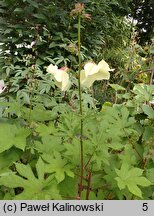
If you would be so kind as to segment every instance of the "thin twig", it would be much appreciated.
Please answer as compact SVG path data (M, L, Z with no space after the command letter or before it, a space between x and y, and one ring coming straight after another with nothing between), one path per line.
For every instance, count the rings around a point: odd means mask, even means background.
M138 76L139 74L146 73L150 73L154 72L154 68L150 68L152 69L143 70L136 73L135 76Z

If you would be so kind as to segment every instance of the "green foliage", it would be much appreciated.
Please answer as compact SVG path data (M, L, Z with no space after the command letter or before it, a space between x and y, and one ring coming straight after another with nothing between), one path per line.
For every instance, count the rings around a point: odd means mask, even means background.
M132 9L131 14L136 21L137 19L136 31L137 29L138 35L138 40L140 44L144 44L148 41L149 41L153 38L154 34L153 30L154 26L154 12L153 14L154 9L154 5L152 0L145 1L141 0L136 0L135 2L134 0L131 6Z
M17 188L23 188L23 192L22 192L18 195L12 198L15 199L42 199L60 199L61 197L57 188L57 185L53 178L52 174L45 179L44 177L45 173L44 163L40 158L36 164L37 177L36 178L30 166L17 163L16 164L16 169L20 176L13 174L15 173L10 173L7 175L1 177L0 180L0 184L6 186L6 187Z
M0 199L41 199L78 199L79 190L82 190L80 199L154 199L154 179L154 122L153 99L154 88L152 84L153 58L153 45L149 46L148 50L135 43L133 38L129 42L130 26L124 16L130 13L129 0L125 1L91 1L83 0L86 6L86 13L93 15L91 20L82 19L81 50L81 60L84 62L92 58L98 61L103 58L107 59L115 70L111 75L110 83L99 81L95 83L94 88L82 90L82 101L78 95L77 83L78 55L79 49L77 39L77 20L69 15L76 1L38 1L25 0L25 1L6 0L0 2L1 7L0 16L0 36L3 42L0 57L1 70L0 79L4 79L7 87L1 94L0 103ZM56 88L51 74L46 74L45 70L50 63L60 66L70 66L69 74L72 82L72 88L66 92L61 92ZM82 167L83 171L82 185L80 185ZM82 102L82 113L78 110ZM83 166L81 162L82 151L83 153ZM81 137L83 142L83 151L81 147ZM84 125L81 131L81 121Z
M1 123L0 132L0 153L4 152L4 151L9 149L13 146L15 146L20 149L23 150L25 149L26 143L26 139L30 134L31 133L29 129L27 128L22 127L18 126L15 124Z
M142 187L150 186L151 184L151 182L144 177L142 177L143 170L139 169L140 168L135 168L129 169L129 165L127 164L123 164L120 170L116 169L116 174L117 172L118 177L115 178L118 183L118 186L120 189L121 190L125 188L127 186L130 192L135 195L141 198L142 198L142 194L141 191L137 185L144 186Z
M153 132L154 128L153 121L153 111L151 107L147 105L143 105L138 108L143 102L151 99L149 88L146 87L146 98L141 101L142 90L136 86L132 92L133 98L130 97L123 105L106 106L106 109L99 112L95 109L90 109L84 106L84 160L87 167L93 174L91 185L90 194L91 199L101 199L108 198L107 191L110 192L111 199L130 199L132 194L140 199L152 197L152 191L145 197L142 188L147 187L153 188L153 180L151 171L153 162ZM75 197L77 192L77 178L76 173L78 173L80 168L80 147L79 143L80 133L79 117L77 113L68 110L61 114L58 121L54 118L48 119L44 118L46 111L41 111L45 113L39 118L35 118L31 114L30 124L25 124L14 121L2 121L0 129L1 133L0 139L1 147L0 159L2 159L0 184L9 188L16 189L14 195L10 195L12 199L61 199L66 196ZM24 158L21 153L26 154L26 149L31 149L28 157ZM21 122L27 121L25 114L21 112L20 118L24 119ZM5 164L3 160L6 154L10 154L11 151L12 156L7 157ZM26 161L26 165L19 163L19 159ZM107 183L108 186L106 191L102 191ZM19 153L15 153L16 149L20 149ZM82 195L83 200L86 189ZM14 166L13 161L18 161ZM8 114L12 112L11 108ZM71 184L73 188L69 189ZM145 115L143 119L141 115ZM142 172L147 169L147 172Z
M3 72L2 76L7 78L9 82L11 77L11 90L23 87L29 79L32 64L33 65L38 66L43 70L50 63L69 65L72 67L76 68L77 64L77 53L78 51L76 47L77 39L76 32L77 34L77 28L76 21L69 15L72 8L76 1L60 1L49 2L48 0L38 1L15 1L14 0L8 1L0 1L2 9L0 17L1 17L0 30L0 36L3 42L1 45L2 49L1 60L1 68L3 68ZM117 47L124 47L128 39L129 31L128 25L124 21L123 15L119 16L114 8L112 7L117 6L123 10L128 6L129 0L125 5L119 1L97 1L82 1L85 3L87 10L92 16L92 20L89 21L83 20L82 29L84 30L82 34L82 57L85 61L90 58L101 59L105 54L106 59L110 59L107 54L108 49L115 49L115 55L118 52ZM114 39L115 34L118 36L117 40ZM14 81L18 79L18 83Z

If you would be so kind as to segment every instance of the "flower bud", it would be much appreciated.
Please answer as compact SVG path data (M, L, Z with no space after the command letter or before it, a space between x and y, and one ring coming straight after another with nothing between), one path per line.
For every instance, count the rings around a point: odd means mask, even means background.
M75 9L73 9L70 13L71 16L75 16L79 14L83 14L82 13L84 9L84 4L82 3L78 3L76 4L75 5Z
M81 16L84 16L82 17L88 20L91 20L92 18L91 14L87 14L85 13Z

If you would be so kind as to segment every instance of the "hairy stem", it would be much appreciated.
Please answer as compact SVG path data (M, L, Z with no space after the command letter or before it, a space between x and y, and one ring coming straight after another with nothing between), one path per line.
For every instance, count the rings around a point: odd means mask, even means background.
M82 98L81 85L80 81L81 71L81 15L79 12L78 19L78 59L79 67L78 74L79 72L78 83L79 96L80 110L80 119L81 117L80 122L80 155L81 171L80 175L79 192L79 197L81 197L82 190L83 186L82 183L83 185L83 179L84 167L83 150L83 117L82 102Z

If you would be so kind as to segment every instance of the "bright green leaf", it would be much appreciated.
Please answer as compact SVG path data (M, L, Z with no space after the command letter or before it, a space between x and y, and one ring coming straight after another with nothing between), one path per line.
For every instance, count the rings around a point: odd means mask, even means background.
M142 198L142 192L138 185L145 187L147 187L151 185L151 182L146 178L142 176L143 172L143 170L135 167L136 168L130 168L128 164L124 163L122 165L120 170L116 169L115 170L118 176L114 179L117 181L118 186L120 190L125 188L126 186L130 192L135 195L141 198Z
M154 119L154 110L152 109L153 108L147 105L144 105L142 108L145 114L147 114L150 119Z
M20 200L27 199L42 199L40 200L49 199L61 199L61 197L58 190L56 182L54 180L52 175L49 175L45 180L44 175L45 171L44 166L44 162L40 159L39 159L36 165L37 175L38 173L38 178L36 178L30 166L31 165L25 165L17 163L16 164L16 168L18 172L21 176L18 175L13 173L9 173L5 176L1 176L0 181L0 185L3 185L10 188L15 188L19 187L23 188L23 191L17 195L16 195L14 199L22 199Z
M35 177L29 164L27 165L22 164L18 163L16 163L16 168L19 174L24 177L31 180L31 181L35 181L36 178Z
M74 173L71 171L70 166L71 165L68 165L66 160L61 158L61 157L59 153L55 153L55 157L51 157L50 155L42 155L43 159L49 163L50 164L46 164L45 169L46 173L55 173L55 177L58 183L59 183L64 180L65 176L65 172L68 176L73 177L74 177Z
M6 150L10 149L13 146L14 142L13 143L14 140L16 128L15 125L7 124L1 124L0 127L0 153L5 151Z
M25 149L26 145L26 138L30 135L31 131L29 129L25 128L18 128L17 132L16 133L13 141L15 146L20 149L23 150Z
M41 158L39 158L38 163L37 161L36 167L38 178L39 180L43 181L44 179L45 169L45 165Z
M125 88L117 84L109 84L115 91L123 90L127 90Z
M154 127L150 126L146 126L148 127L145 127L143 135L143 139L147 141L152 138L154 138Z

